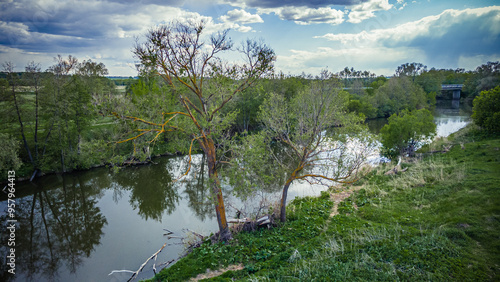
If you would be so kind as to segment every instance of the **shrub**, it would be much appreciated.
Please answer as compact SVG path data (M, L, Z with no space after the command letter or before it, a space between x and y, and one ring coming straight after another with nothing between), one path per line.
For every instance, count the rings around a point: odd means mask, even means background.
M482 91L480 95L475 98L473 102L473 111L472 118L475 123L489 132L494 133L500 133L500 86L498 86L493 89L488 91Z

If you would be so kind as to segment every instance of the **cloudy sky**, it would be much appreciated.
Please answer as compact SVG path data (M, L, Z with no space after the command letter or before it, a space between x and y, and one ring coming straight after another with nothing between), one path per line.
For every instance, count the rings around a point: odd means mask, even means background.
M324 67L335 73L347 66L360 70L368 70L380 75L392 75L397 67L403 63L420 62L430 67L443 68L463 68L470 70L486 62L500 60L500 7L497 0L451 0L312 0L308 1L290 0L119 0L85 0L81 1L45 0L0 0L0 63L11 61L19 71L30 61L39 62L44 70L54 63L53 59L58 53L65 57L71 54L80 60L89 59L104 63L112 76L135 76L134 58L131 51L136 38L141 39L150 27L177 19L205 19L210 32L231 28L230 35L236 44L247 38L262 39L274 49L277 55L276 69L288 74L309 73L315 75Z

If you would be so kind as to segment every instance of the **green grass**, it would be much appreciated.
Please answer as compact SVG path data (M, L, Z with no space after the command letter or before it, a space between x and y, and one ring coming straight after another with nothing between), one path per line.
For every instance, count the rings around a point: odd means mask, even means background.
M447 146L455 144L448 153L431 155L418 162L407 163L408 171L397 176L387 176L382 173L389 169L382 167L374 171L365 179L357 183L359 189L339 206L339 215L329 217L332 205L328 195L324 194L318 198L297 199L289 206L288 223L271 230L264 229L251 233L234 234L234 240L226 244L211 244L207 242L169 268L162 271L152 280L183 281L212 269L216 269L233 264L244 264L244 270L227 272L209 281L313 281L390 281L394 280L417 281L498 281L500 260L500 138L486 136L476 129L468 127L446 140Z

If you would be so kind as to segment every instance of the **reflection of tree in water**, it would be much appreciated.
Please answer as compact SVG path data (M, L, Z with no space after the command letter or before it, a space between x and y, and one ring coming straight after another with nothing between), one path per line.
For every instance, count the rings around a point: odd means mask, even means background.
M138 209L138 214L146 220L150 218L160 222L164 211L169 214L174 211L179 200L177 189L173 184L171 176L168 171L159 171L157 167L153 166L142 166L144 167L127 168L114 175L113 180L123 189L131 191L129 202L134 209Z
M208 176L208 171L206 171L206 167L205 154L195 155L192 163L191 172L181 180L179 184L185 187L184 193L188 195L188 205L199 219L203 222L207 217L211 218L215 215L213 211L213 203L211 200L211 195ZM185 172L188 168L183 168ZM187 163L183 165L187 167Z
M51 189L54 185L54 177L41 182L32 195L16 199L16 217L18 224L16 231L16 276L24 273L29 280L38 280L42 277L48 280L56 279L58 269L65 263L70 271L74 273L84 257L89 257L94 249L100 242L103 226L108 223L96 205L99 189L89 184L77 176L62 176L62 189ZM0 218L2 222L2 233L6 231L7 215L3 214ZM2 235L2 248L6 248L7 244L5 240L6 236ZM2 263L2 270L6 270L6 266Z

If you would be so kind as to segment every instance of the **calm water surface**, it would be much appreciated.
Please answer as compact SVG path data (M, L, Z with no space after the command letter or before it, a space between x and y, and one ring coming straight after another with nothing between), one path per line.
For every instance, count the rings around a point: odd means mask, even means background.
M83 172L46 176L32 183L17 183L16 188L16 218L18 222L16 230L16 273L14 277L7 273L7 264L1 263L2 281L127 281L132 274L126 273L108 274L113 270L135 270L165 243L169 244L157 257L157 265L177 258L185 248L180 239L164 236L166 229L172 232L171 236L185 237L187 229L206 235L217 231L217 223L208 200L209 193L205 187L206 175L201 155L196 155L191 175L178 182L171 181L185 169L185 157L154 159L156 164L124 169L115 174L105 167ZM446 136L465 126L469 121L470 113L449 101L439 103L435 113L435 120L438 126L438 136ZM2 223L0 248L3 259L7 253L7 203L5 194L0 193L0 219ZM289 190L289 200L297 196L316 195L324 189L305 184L295 183ZM153 276L152 265L150 261L138 278L148 278ZM377 133L385 121L370 121L370 129ZM267 201L277 200L280 196L267 193L260 196L259 201L265 197ZM245 204L231 196L227 201L240 208ZM234 217L235 210L227 205L228 217ZM252 210L251 204L245 203L247 210Z

